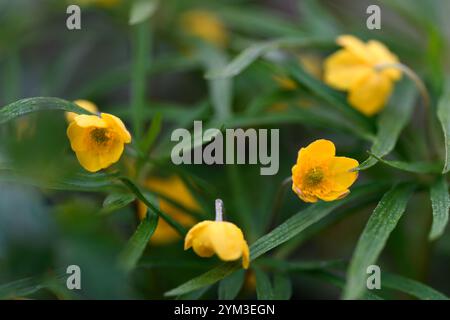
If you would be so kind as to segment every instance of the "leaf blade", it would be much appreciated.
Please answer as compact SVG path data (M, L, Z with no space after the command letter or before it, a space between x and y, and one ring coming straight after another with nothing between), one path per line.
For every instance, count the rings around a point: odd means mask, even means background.
M404 185L394 187L385 194L373 212L366 225L359 239L351 260L350 265L347 271L347 280L343 295L344 299L356 299L363 294L367 267L375 263L385 244L390 234L397 224L404 212L413 190L411 186Z
M448 184L445 176L443 174L436 183L431 186L430 191L430 195L432 207L433 220L432 225L429 236L429 240L435 240L441 236L445 230L449 219L450 199L448 188Z
M445 145L445 162L442 171L443 175L450 171L450 79L447 79L445 88L443 94L439 100L437 108L437 115L439 120L441 124L444 135Z
M129 240L121 253L119 257L119 264L124 270L128 272L132 270L136 265L138 261L145 249L151 237L156 229L158 222L159 218L157 214L152 212L149 209L145 218L141 222L135 232Z

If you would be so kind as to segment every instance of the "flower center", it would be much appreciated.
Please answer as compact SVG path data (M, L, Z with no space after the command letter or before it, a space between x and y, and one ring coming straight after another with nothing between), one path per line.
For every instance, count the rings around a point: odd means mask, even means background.
M108 129L104 128L96 128L92 130L90 134L91 137L97 144L102 145L106 144L110 139L111 137L111 135Z
M305 177L305 184L310 187L315 186L321 183L324 177L324 175L323 171L319 168L311 168L307 173Z

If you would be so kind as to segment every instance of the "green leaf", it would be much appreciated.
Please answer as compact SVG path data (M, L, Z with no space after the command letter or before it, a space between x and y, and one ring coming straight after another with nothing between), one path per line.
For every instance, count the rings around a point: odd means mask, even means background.
M286 274L277 273L274 275L273 286L274 300L288 300L291 298L292 294L292 283L290 277Z
M367 267L375 263L379 255L384 247L389 236L397 224L405 210L413 189L410 185L400 185L394 187L383 196L367 223L359 239L351 260L347 273L347 280L343 295L345 299L357 299L363 294L366 283L366 271Z
M274 294L271 282L269 276L264 272L258 268L254 269L256 280L256 287L257 299L260 300L273 300L274 298Z
M101 211L102 214L107 214L116 211L125 207L136 199L135 195L131 193L120 193L116 192L118 193L112 193L108 195L105 199L103 203L103 207Z
M154 13L158 7L159 1L157 0L138 0L133 3L131 7L129 21L129 25L133 25L141 23L149 19Z
M80 107L72 102L67 101L62 99L50 97L36 97L30 98L22 99L0 108L0 125L16 118L33 112L45 110L60 110L77 113L78 114L91 114L90 112Z
M34 186L46 189L72 191L84 191L88 192L103 191L115 188L114 180L115 176L113 174L99 173L91 174L93 173L76 173L61 177L56 180L52 178L35 177L30 175L23 171L6 164L0 164L0 181L16 182Z
M416 95L415 88L412 82L407 81L398 85L395 93L390 103L381 114L378 121L378 130L377 135L371 149L371 154L373 154L358 167L358 170L364 170L369 168L376 164L379 161L374 157L382 158L391 152L394 148L402 130L410 120L415 105Z
M137 229L133 235L129 240L126 246L119 256L119 263L122 268L127 272L133 270L145 249L151 237L156 229L158 222L159 218L157 214L152 212L148 209L146 217L142 220Z
M439 164L426 162L408 162L392 160L385 160L374 155L367 160L375 159L375 162L380 162L394 168L404 171L413 173L426 174L435 173L439 173L441 169ZM360 170L360 168L357 169Z
M141 148L143 155L148 155L161 130L162 120L162 118L161 113L156 113L154 117L153 117L149 128L145 136L141 142Z
M302 68L298 63L290 63L286 65L288 72L293 79L308 89L317 96L336 108L347 120L346 126L350 132L355 132L359 136L369 141L373 141L374 138L371 125L368 119L347 103L344 96L340 93L328 87L305 71Z
M437 109L438 118L441 124L444 135L445 141L445 163L442 172L444 174L450 171L450 79L447 80L443 95L440 97Z
M220 281L218 291L218 298L221 300L234 300L239 293L243 285L245 278L245 270L239 270Z
M425 300L448 300L449 298L443 294L430 287L426 286L426 285L414 280L401 276L383 272L382 275L382 286L388 288L396 290L403 292L420 299Z
M215 115L218 120L222 121L230 117L232 113L232 102L233 86L232 79L228 78L224 78L220 79L208 79L209 92L211 103L215 111ZM199 44L200 54L204 62L207 73L211 70L225 66L228 59L226 53L210 45L202 43Z
M42 289L46 289L53 285L55 281L59 282L64 280L66 276L66 273L62 271L57 271L55 275L50 278L47 276L38 276L25 278L1 285L0 288L0 299L4 300L8 299L12 299L20 297L25 297L34 293Z
M440 237L443 233L448 222L449 216L450 202L450 198L448 188L448 184L445 175L442 175L439 179L435 184L431 186L430 192L431 204L432 204L433 220L432 227L429 236L429 240L434 240Z
M265 253L273 249L299 234L308 227L325 217L335 209L357 198L369 196L373 193L380 190L381 185L377 184L363 186L354 188L351 194L345 198L334 202L320 202L310 206L294 215L276 228L256 241L250 248L251 255L251 260L253 261ZM222 263L217 267L165 293L166 296L175 296L189 292L217 282L239 269L241 266L241 262L235 261L234 262Z
M250 46L243 51L228 64L220 68L217 68L206 74L206 78L228 78L236 76L239 74L259 58L269 52L284 47L303 47L323 42L325 40L318 38L309 38L299 37L297 38L283 38L254 44Z

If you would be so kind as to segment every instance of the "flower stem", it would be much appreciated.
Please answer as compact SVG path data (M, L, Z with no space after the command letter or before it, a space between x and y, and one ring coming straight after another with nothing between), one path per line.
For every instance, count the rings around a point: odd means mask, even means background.
M433 137L431 125L432 118L431 109L431 101L429 93L424 83L418 75L412 69L405 65L401 63L389 63L385 64L380 64L374 67L379 71L389 68L397 69L403 72L409 79L413 81L417 88L421 96L426 110L424 122L426 139L427 139L431 154L430 158L434 159L438 153L437 152L437 148Z
M431 108L430 107L430 100L431 102L430 96L426 87L424 83L421 79L412 69L405 65L401 63L390 63L386 64L380 64L376 66L375 67L376 70L380 71L385 69L392 68L400 70L414 82L421 95L424 104L427 109Z
M286 192L287 187L292 183L292 177L287 177L287 178L283 180L278 189L276 195L274 205L272 209L272 215L271 213L272 220L270 225L274 225L277 221L280 213L280 209L282 204L282 201Z

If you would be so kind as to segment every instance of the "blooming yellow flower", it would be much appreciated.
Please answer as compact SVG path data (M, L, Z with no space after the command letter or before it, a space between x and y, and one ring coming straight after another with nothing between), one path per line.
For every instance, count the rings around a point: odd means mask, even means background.
M77 100L73 102L80 107L92 113L98 113L98 107L93 103L89 101L85 100ZM77 115L76 113L72 112L66 112L65 114L67 122L70 123L71 123Z
M95 172L108 167L119 160L123 152L125 143L131 143L131 136L120 119L112 114L102 113L98 116L94 115L80 115L76 116L67 129L67 134L70 141L72 150L76 153L77 158L80 164L87 170L91 172Z
M331 201L343 198L350 192L348 188L354 183L358 175L353 169L359 165L358 161L345 157L335 157L335 145L330 141L321 139L317 140L310 144L305 148L301 148L298 154L297 162L292 169L292 189L304 202L317 202L318 200Z
M225 27L222 21L213 13L209 11L201 10L192 10L184 13L181 18L181 24L182 28L188 35L192 36L197 37L203 40L211 43L220 47L225 47L228 40L228 35Z
M221 200L216 200L216 221L204 221L197 224L189 230L185 238L184 249L186 250L192 247L195 253L201 257L210 257L215 254L222 260L227 261L233 261L242 258L242 264L243 268L247 269L250 262L250 255L248 245L240 228L239 228L233 223L222 221L221 204Z
M158 193L170 199L174 199L180 204L189 209L198 211L200 208L197 202L181 179L175 175L168 178L151 178L146 181L145 186L150 190ZM170 203L169 201L159 198L158 200L160 209L185 227L191 227L195 222L194 218L179 208ZM161 219L160 220L156 229L150 241L155 244L166 244L174 241L180 239L179 235L168 223ZM144 218L148 209L143 202L138 201L138 215L140 219Z
M396 55L392 53L381 43L375 40L371 40L365 43L353 36L347 35L339 36L336 42L344 48L336 52L326 59L325 64L325 82L329 85L340 90L344 90L349 91L348 100L351 105L364 114L368 116L376 114L383 108L390 96L393 88L393 83L401 78L401 71L394 68L380 68L379 66L398 63L399 61Z

